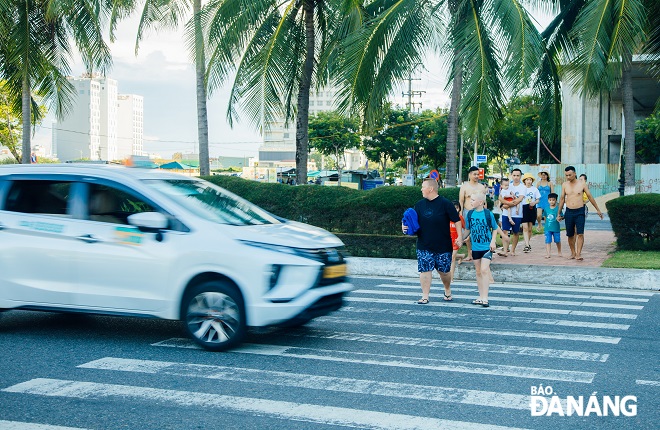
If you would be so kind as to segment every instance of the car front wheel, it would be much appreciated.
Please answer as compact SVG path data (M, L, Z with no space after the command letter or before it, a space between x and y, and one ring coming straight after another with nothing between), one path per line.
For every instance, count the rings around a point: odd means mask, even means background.
M207 350L216 351L222 351L240 344L246 332L245 308L243 298L237 289L225 283L215 281L201 284L187 293L184 299L182 308L185 325L188 333L193 340Z

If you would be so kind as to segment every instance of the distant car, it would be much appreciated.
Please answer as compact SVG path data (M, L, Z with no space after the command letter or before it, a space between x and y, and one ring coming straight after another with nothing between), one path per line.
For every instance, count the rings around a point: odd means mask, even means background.
M341 241L326 230L279 218L217 186L199 179L151 170L104 165L0 165L0 310L18 309L75 312L183 320L191 338L204 348L219 351L240 344L248 326L298 325L341 308L345 294L353 288L348 281Z

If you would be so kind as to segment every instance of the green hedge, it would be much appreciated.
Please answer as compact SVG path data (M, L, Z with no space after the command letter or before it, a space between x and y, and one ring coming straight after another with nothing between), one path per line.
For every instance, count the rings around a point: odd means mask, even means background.
M620 250L660 250L660 194L637 194L616 198L605 203L608 211L613 230L617 238L617 245Z
M416 258L416 237L406 236L401 233L401 221L404 211L422 198L420 187L391 186L378 188L367 191L360 191L344 187L331 187L312 185L292 186L281 184L260 183L232 176L210 176L204 178L262 207L272 213L281 217L306 223L323 228L336 234L344 243L349 254L353 256L391 258ZM439 189L439 194L451 200L458 200L459 188Z
M386 235L400 236L402 213L422 198L420 187L391 186L365 191L356 190L344 187L331 187L312 185L291 186L282 184L261 183L230 176L210 176L204 178L258 205L276 215L289 219L303 222L320 227L335 233L348 233L368 235ZM441 195L451 200L458 200L459 188L439 189Z

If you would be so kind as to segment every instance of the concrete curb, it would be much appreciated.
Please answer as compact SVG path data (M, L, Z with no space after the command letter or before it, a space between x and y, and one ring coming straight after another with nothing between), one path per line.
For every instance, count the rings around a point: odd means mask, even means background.
M643 290L660 290L660 270L620 269L589 267L578 267L500 264L496 263L491 266L495 282L549 285L565 285L581 287L613 288ZM407 259L377 258L351 257L347 259L351 275L395 277L405 277L414 278L419 276L416 261ZM476 280L474 265L470 263L463 263L456 268L455 279L472 281Z

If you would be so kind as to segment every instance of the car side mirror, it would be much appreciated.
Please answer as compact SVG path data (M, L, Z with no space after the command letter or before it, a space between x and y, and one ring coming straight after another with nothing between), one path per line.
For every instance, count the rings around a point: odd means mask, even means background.
M168 220L166 216L161 213L157 212L141 212L143 213L138 213L128 216L128 223L141 229L148 231L150 230L153 231L159 230L167 228L168 224Z

